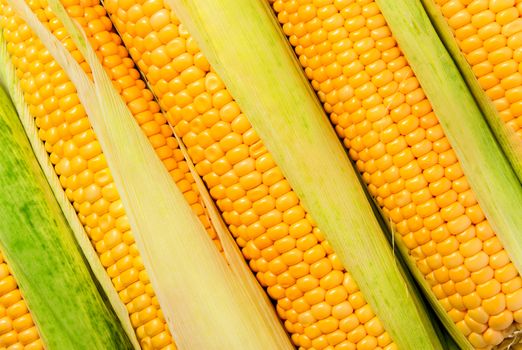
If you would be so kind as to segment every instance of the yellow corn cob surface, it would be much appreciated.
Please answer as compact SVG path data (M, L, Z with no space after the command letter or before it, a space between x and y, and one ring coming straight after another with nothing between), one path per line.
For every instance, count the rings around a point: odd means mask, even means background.
M139 341L144 349L176 349L137 249L124 209L99 144L73 86L64 72L27 26L13 12L6 1L2 0L0 8L0 23L27 102L38 127L40 138L44 143L67 196L73 205L121 299L126 306ZM63 2L69 14L83 26L103 65L154 148L182 192L204 224L219 249L220 244L208 220L192 177L169 127L151 93L145 85L117 34L113 32L112 25L103 8L97 1L72 1ZM29 5L38 16L64 44L88 73L89 68L60 23L43 1L28 1Z
M396 347L358 289L357 284L345 269L304 208L250 124L219 78L213 71L194 40L168 7L161 0L123 1L108 0L105 5L130 54L149 81L163 108L168 111L168 117L183 140L199 174L203 177L225 220L260 282L276 302L277 310L294 342L301 349L395 349Z
M452 31L461 51L464 55L480 85L494 104L502 119L518 136L522 143L522 1L517 0L475 1L453 0L435 0Z
M33 322L31 315L21 294L16 281L3 257L0 251L0 349L13 350L25 349L28 350L38 350L44 348L37 329Z
M519 328L522 321L522 279L487 221L466 180L457 158L415 76L397 45L376 3L368 0L321 0L317 1L275 0L273 7L311 82L356 165L373 196L390 221L394 223L398 233L436 297L459 329L475 348L488 349L502 342L507 335Z

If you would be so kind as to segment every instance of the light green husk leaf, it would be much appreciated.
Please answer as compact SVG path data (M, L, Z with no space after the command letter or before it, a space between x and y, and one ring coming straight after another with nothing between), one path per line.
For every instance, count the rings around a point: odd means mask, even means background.
M462 74L481 109L503 150L510 162L521 183L522 183L522 139L510 128L504 123L493 103L482 88L479 83L466 59L459 48L451 29L440 11L440 7L435 4L434 0L422 0L423 5L445 46L458 66Z
M40 166L67 221L93 273L108 299L110 303L135 349L140 349L139 345L126 308L114 287L106 271L103 267L80 221L76 212L67 198L49 158L44 146L38 135L38 130L35 124L34 117L30 114L28 106L25 102L22 90L13 65L8 54L5 39L0 31L0 82L10 96L16 109L23 127Z
M406 282L402 271L394 259L392 251L372 210L354 170L298 64L266 1L250 0L237 1L231 0L214 1L210 0L168 0L167 2L198 42L203 52L222 79L262 139L303 203L316 221L349 272L353 275L365 297L400 349L440 349L441 345L414 290Z
M250 287L245 287L244 274L243 260L231 259L228 264L218 251L198 218L191 209L143 134L109 80L82 32L69 18L58 0L48 2L64 25L91 67L94 78L93 84L73 58L39 22L26 6L18 5L16 9L38 35L58 62L66 71L75 85L102 147L131 224L140 253L177 346L181 349L292 349L290 342L274 312L263 300L259 300Z

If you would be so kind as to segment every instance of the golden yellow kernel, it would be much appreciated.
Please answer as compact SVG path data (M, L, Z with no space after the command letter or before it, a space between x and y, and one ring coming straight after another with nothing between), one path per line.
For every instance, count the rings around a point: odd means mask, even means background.
M482 300L480 296L475 292L470 293L470 294L463 296L462 300L464 305L469 309L472 309L480 306Z
M378 345L378 343L377 338L376 338L373 336L367 335L357 343L357 349L360 350L368 350L375 349Z
M392 343L392 339L391 338L387 332L384 332L384 333L377 337L378 343L380 346L384 346L384 350L397 350L395 343Z
M500 344L504 339L502 332L497 331L490 328L484 332L483 336L486 343L494 346Z
M354 329L347 333L347 340L351 342L356 344L362 340L366 335L366 332L363 325L359 325Z
M469 342L476 348L483 348L487 345L483 337L480 333L472 332L468 337Z
M513 314L510 310L506 310L495 316L490 316L488 323L491 328L495 330L500 331L505 329L509 327L513 322Z
M4 334L0 336L0 344L6 345L8 346L16 343L18 336L17 332L13 331L9 331L11 332L4 333Z

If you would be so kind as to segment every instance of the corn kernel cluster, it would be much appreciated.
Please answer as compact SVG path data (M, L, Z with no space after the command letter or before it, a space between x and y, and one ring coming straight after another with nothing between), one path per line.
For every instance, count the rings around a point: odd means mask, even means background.
M437 0L436 2L452 30L458 44L467 61L470 65L480 85L494 104L502 119L518 136L521 143L522 141L522 2L513 0L477 1L453 0Z
M26 304L21 294L16 281L11 272L1 253L0 254L0 348L8 350L17 350L21 349L30 350L39 350L43 349L43 344Z

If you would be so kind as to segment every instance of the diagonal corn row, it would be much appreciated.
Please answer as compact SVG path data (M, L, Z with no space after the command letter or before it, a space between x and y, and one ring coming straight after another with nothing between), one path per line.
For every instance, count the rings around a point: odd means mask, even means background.
M522 142L522 17L522 2L513 0L501 1L458 1L436 0L435 3L450 27L462 53L465 57L480 85L495 106L503 122L517 134L519 142Z
M12 350L18 349L35 350L43 349L43 344L38 333L38 329L34 324L33 320L19 289L15 278L12 274L7 263L0 252L0 348Z
M372 1L303 2L278 0L273 2L273 7L306 73L330 117L369 189L388 219L393 223L432 291L458 328L476 348L489 348L500 343L509 335L519 328L522 321L522 280L490 226L475 198L460 167L459 162L415 76L397 45L376 3Z

